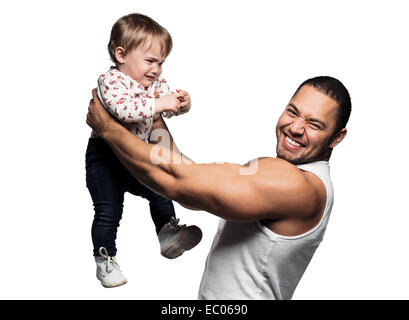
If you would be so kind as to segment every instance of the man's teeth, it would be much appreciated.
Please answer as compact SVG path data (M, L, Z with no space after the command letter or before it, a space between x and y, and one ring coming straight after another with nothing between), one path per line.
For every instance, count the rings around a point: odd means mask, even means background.
M288 143L292 145L297 147L301 147L301 144L298 143L291 139L287 136L286 135L286 139Z

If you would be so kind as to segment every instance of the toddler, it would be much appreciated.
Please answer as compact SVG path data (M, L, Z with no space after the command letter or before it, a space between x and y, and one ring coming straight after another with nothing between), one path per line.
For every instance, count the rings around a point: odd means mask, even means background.
M151 132L153 121L161 115L170 117L188 112L190 108L190 95L184 90L171 91L167 82L161 75L163 62L172 49L172 40L168 31L149 17L139 14L130 14L119 19L112 28L108 51L115 65L98 78L98 95L105 108L131 132L143 140L148 142ZM196 226L179 225L172 201L154 192L140 183L122 164L107 144L93 132L89 141L86 153L86 177L87 185L93 201L95 213L92 228L93 251L97 267L97 277L104 287L114 287L127 283L126 279L122 273L115 257L117 252L115 240L122 214L125 191L146 198L149 202L151 216L156 228L162 255L168 258L176 258L199 243L202 237L202 231Z

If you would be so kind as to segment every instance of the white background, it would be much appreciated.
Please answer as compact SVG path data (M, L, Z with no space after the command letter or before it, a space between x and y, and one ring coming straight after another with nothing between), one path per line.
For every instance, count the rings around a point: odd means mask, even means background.
M90 231L93 215L92 203L85 185L85 150L90 131L85 122L88 103L98 75L110 67L106 46L112 24L121 16L134 11L149 15L169 30L173 37L174 48L164 65L163 74L174 88L182 88L190 92L194 104L189 114L167 121L180 149L197 162L231 162L242 163L259 156L275 156L275 122L296 88L304 79L319 75L330 75L340 79L350 91L353 108L346 139L335 149L330 163L335 191L335 203L326 235L294 294L294 299L408 299L409 275L409 222L407 198L407 126L409 117L408 90L408 23L405 1L145 1L17 1L0 3L1 61L1 135L0 299L196 299L205 260L217 226L218 218L207 213L190 211L176 205L177 214L183 223L200 225L205 235L198 247L175 260L167 260L161 256L146 200L126 195L124 215L118 235L118 260L129 282L121 288L104 289L95 277Z

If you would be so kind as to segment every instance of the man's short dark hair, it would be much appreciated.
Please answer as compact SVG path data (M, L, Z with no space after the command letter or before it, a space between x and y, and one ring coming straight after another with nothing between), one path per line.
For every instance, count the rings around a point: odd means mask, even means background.
M338 133L341 129L345 128L350 116L351 110L351 99L348 91L344 85L338 80L332 77L328 76L318 76L305 81L299 86L294 95L295 96L300 89L305 85L309 85L313 87L317 90L335 100L338 104L338 114L335 132L334 134Z

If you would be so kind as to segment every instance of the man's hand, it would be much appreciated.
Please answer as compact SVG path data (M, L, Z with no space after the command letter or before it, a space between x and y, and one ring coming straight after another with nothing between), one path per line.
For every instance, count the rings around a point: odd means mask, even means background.
M96 89L93 89L92 93L93 97L90 101L86 122L96 133L98 136L103 137L105 131L111 126L117 124L113 117L105 110L100 101L97 95Z

